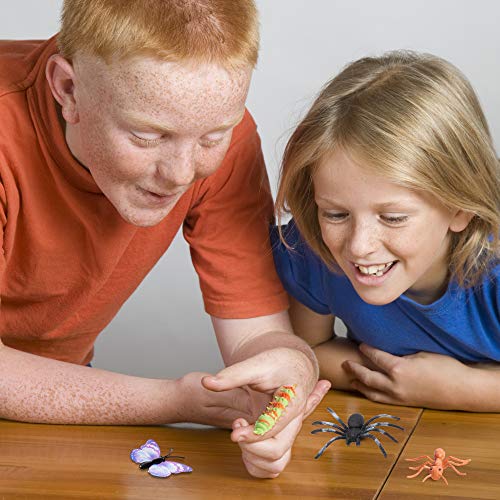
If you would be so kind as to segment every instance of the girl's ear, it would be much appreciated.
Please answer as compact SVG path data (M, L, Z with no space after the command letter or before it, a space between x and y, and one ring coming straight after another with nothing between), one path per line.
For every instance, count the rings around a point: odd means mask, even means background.
M59 54L54 54L48 60L46 68L46 77L52 93L57 102L61 105L62 110L62 114L67 123L72 124L76 124L79 120L78 112L74 92L75 73L72 64Z
M468 225L474 216L472 212L461 210L457 210L450 223L449 229L453 232L457 233L465 230Z

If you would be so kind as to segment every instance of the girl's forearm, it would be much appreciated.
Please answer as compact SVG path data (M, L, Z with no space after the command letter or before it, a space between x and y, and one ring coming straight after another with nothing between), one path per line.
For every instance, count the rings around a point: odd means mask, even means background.
M489 365L480 365L470 366L466 384L460 393L457 408L464 411L483 412L500 412L500 364L496 363Z
M332 388L342 390L353 390L349 383L353 380L353 376L342 367L342 363L347 360L355 361L371 369L375 369L372 364L359 350L357 344L346 338L336 337L314 347L314 352L318 360L320 368L320 377L329 380L332 384Z

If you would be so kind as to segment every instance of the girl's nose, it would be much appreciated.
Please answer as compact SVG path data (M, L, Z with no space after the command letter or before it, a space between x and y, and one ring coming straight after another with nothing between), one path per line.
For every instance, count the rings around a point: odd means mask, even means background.
M361 259L376 251L378 246L379 238L378 230L369 223L357 222L353 222L348 239L348 245L350 253L354 259Z

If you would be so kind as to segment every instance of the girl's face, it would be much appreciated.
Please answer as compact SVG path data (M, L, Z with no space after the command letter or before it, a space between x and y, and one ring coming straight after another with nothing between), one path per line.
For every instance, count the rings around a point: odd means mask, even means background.
M436 300L444 291L448 282L449 249L451 232L461 232L467 225L471 217L463 211L448 209L431 195L402 187L365 169L350 159L341 149L323 160L313 177L315 200L318 207L318 217L323 240L340 267L347 276L362 299L369 304L382 305L390 303L404 293L419 303L428 304Z

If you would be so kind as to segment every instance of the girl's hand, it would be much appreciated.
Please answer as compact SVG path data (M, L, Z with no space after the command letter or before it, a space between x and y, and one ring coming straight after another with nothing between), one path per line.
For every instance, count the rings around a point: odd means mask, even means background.
M372 370L358 363L351 361L345 361L342 366L354 379L351 383L351 387L360 392L369 399L380 403L423 407L439 409L463 409L463 402L472 389L469 385L471 368L451 357L435 353L423 352L405 356L396 356L362 343L358 349L376 366L378 371Z

